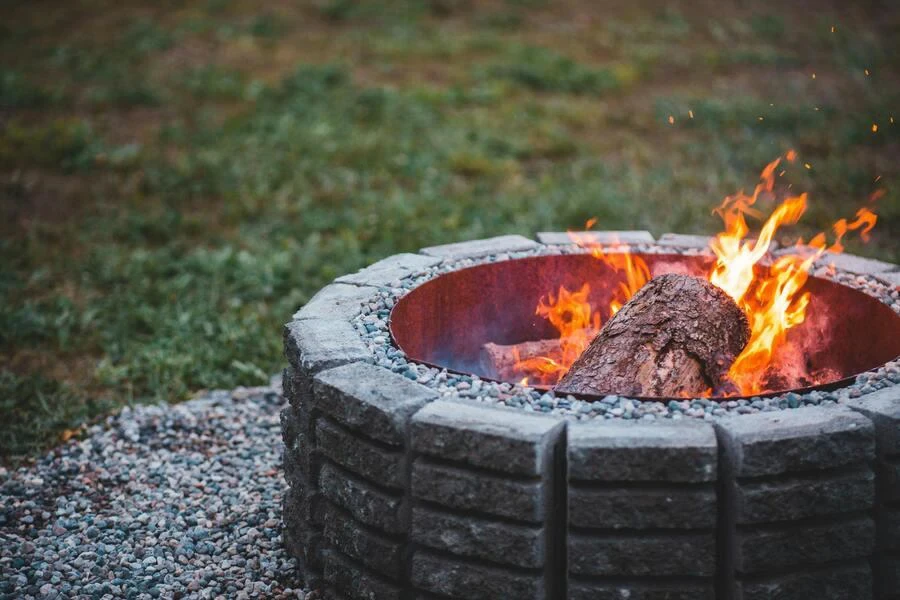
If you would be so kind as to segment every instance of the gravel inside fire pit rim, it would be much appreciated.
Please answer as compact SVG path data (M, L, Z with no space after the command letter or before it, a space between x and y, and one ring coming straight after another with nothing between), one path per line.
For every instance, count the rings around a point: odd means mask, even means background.
M424 283L445 273L481 264L542 255L583 254L589 250L572 245L547 245L535 249L456 260L448 260L397 279L378 288L372 301L363 305L361 313L352 320L376 364L436 390L442 398L475 401L532 412L553 414L577 420L622 419L626 420L689 419L713 420L721 417L798 408L802 406L824 406L840 404L891 385L900 384L900 359L890 362L877 369L859 375L854 383L846 387L830 391L815 390L802 394L791 392L775 397L715 401L705 398L648 402L610 394L599 401L586 401L511 384L483 380L477 376L452 373L409 360L401 350L394 345L388 328L390 311L402 296ZM811 275L832 280L875 297L900 315L900 290L870 276L853 274L824 264L815 268ZM704 248L683 248L653 244L638 244L608 248L612 252L624 249L637 253L705 255L711 252Z

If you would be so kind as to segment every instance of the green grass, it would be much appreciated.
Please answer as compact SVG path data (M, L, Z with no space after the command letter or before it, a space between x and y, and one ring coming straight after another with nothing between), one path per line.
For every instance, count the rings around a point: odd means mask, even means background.
M899 106L897 10L875 21L824 11L814 19L779 5L697 13L687 4L660 11L651 3L610 10L521 0L484 5L465 1L345 2L330 0L294 5L205 0L167 11L128 1L109 5L100 20L75 11L47 20L38 8L22 4L6 21L21 24L0 37L0 363L0 414L10 425L0 437L0 454L9 461L29 457L109 411L131 402L183 400L199 389L261 383L282 365L279 325L331 279L389 254L468 238L574 227L595 216L600 227L714 233L719 225L709 210L727 194L754 186L760 168L790 147L799 150L802 163L788 168L782 182L811 191L813 203L805 221L788 234L806 236L855 211L877 187L887 189L876 210L882 216L868 247L851 240L849 250L888 260L900 260L899 125Z

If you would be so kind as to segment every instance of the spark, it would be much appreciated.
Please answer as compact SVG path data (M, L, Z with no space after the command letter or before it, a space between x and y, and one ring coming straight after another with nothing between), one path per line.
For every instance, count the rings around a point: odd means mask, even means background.
M758 119L759 121L763 121L764 119L764 117L763 116L759 116Z
M804 167L808 170L810 170L812 167L810 163L804 163Z
M878 175L874 180L875 184L876 183L881 179L881 175Z
M779 174L780 177L785 175L786 171L784 170L782 170Z
M831 32L834 33L836 32L836 26L833 25L831 28Z
M875 123L873 123L871 129L873 133L878 131L878 125Z
M669 124L674 124L675 120L674 116L670 115L669 114L668 120Z
M811 77L813 78L811 79L816 79L816 74L814 73L812 73Z
M693 111L691 110L689 110L688 113L690 118L693 119L694 117Z
M868 69L864 69L864 72L867 77L868 75L869 77L870 73Z

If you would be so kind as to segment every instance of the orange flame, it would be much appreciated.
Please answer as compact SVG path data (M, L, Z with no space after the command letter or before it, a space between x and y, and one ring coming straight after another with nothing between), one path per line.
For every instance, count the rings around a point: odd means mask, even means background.
M533 357L522 359L516 353L514 369L520 373L526 373L541 384L552 384L561 379L594 338L602 323L601 313L593 309L589 301L591 286L586 282L578 292L571 292L563 286L559 288L557 296L550 294L546 300L542 297L536 309L537 314L547 319L559 332L559 355ZM592 256L606 264L620 274L621 279L607 307L606 316L613 316L650 278L650 270L644 260L625 251L612 253L604 251L603 246L591 239L589 234L569 232L570 238L581 247L589 249ZM587 230L597 222L595 217L586 222Z
M805 320L810 297L803 289L813 264L826 252L838 253L843 250L842 241L848 232L858 231L863 241L868 241L869 234L878 219L870 208L858 209L855 220L840 219L831 227L836 239L829 247L825 232L817 234L806 245L799 239L795 252L782 256L766 267L760 267L779 228L797 223L807 208L807 193L787 197L769 215L755 239L748 239L749 229L747 218L762 219L763 213L755 206L760 198L773 196L776 172L783 159L779 157L765 167L752 194L739 193L728 197L713 211L723 219L725 229L709 243L717 259L708 274L709 281L729 294L747 315L751 331L749 342L728 373L743 396L766 391L766 373L779 349L786 343L788 331ZM525 376L519 383L553 384L561 379L599 331L603 317L610 318L651 278L650 270L644 261L626 250L612 252L592 240L590 234L570 232L572 240L616 272L620 280L602 316L589 302L591 287L586 282L577 293L560 286L557 294L542 298L535 313L546 318L559 331L559 351L550 356L529 357L523 360L515 353L515 371ZM790 149L783 158L791 163L797 160L797 153ZM871 195L871 203L878 199L880 190ZM592 218L586 225L589 230L597 221Z
M709 281L729 294L748 316L751 332L750 341L731 367L728 373L744 396L764 392L766 371L777 351L786 341L787 331L804 322L810 294L802 291L813 263L827 251L840 253L843 249L841 241L848 231L860 229L861 236L865 241L878 218L867 208L860 209L852 223L843 218L834 224L833 230L838 239L828 248L824 232L815 236L808 245L813 251L786 255L778 259L767 269L756 268L768 251L773 236L781 226L796 223L807 209L807 194L788 197L770 214L756 240L745 240L749 231L744 215L759 217L759 211L751 208L762 191L771 192L774 186L774 171L781 159L776 159L763 170L760 181L751 197L740 193L726 199L716 211L723 219L726 229L711 242L711 248L718 258L709 275ZM785 157L791 162L797 158L792 149Z

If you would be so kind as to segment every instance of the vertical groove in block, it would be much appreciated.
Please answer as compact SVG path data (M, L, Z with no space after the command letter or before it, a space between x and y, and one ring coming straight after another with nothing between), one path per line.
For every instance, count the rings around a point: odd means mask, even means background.
M872 562L875 584L875 599L880 600L900 600L900 386L893 386L876 391L849 403L850 408L860 413L872 421L875 430L876 450L872 464L876 477L875 511L877 534L875 555Z
M545 523L546 541L548 552L546 560L546 572L548 600L567 597L568 593L568 478L568 424L566 423L560 430L553 448L553 453L545 470L545 474L549 475L549 480L545 484L548 492L551 496L547 503L551 510Z

